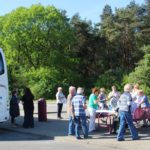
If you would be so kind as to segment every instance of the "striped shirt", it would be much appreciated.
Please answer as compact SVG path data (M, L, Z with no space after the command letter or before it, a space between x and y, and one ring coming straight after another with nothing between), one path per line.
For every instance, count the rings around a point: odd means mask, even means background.
M128 92L124 92L120 97L118 103L119 111L123 111L130 112L130 107L132 99L131 94Z
M78 95L77 93L77 95L73 97L72 102L72 109L73 111L75 116L85 116L86 115L84 107L86 103L86 99L85 96L81 95Z

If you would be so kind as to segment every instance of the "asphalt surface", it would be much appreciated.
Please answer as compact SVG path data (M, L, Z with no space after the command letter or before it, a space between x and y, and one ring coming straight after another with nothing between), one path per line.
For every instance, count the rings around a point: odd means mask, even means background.
M17 118L16 117L16 122L20 125L16 128L12 128L10 124L10 121L0 124L0 146L2 150L16 150L16 146L20 150L30 149L35 150L33 149L40 150L38 149L46 150L54 148L54 149L59 150L59 149L64 150L68 149L73 150L77 149L80 150L84 148L84 149L89 150L95 150L99 149L104 150L130 150L128 149L135 150L150 150L150 127L146 128L140 128L138 129L140 137L140 140L134 141L131 140L131 136L128 130L125 136L125 141L121 142L117 142L116 139L116 135L111 135L109 134L107 129L101 128L100 128L95 132L89 135L89 139L85 140L76 140L75 137L71 136L67 136L68 120L68 118L66 112L66 106L63 107L63 111L62 116L65 119L59 120L57 119L56 110L56 104L48 104L47 107L47 118L48 118L47 122L39 122L38 120L38 116L37 103L35 103L35 112L34 116L35 120L35 128L26 129L22 128L23 118L22 104L21 106L20 104L21 116Z

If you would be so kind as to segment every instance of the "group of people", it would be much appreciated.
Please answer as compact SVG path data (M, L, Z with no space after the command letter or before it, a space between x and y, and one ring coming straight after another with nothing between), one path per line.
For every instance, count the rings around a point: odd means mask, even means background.
M133 141L139 139L137 130L136 129L133 123L132 117L132 113L134 112L136 108L141 107L149 107L150 105L147 96L143 94L145 93L140 89L138 84L135 84L133 88L131 84L126 84L124 87L124 91L122 94L118 92L115 86L112 86L112 91L106 97L105 89L103 88L98 89L97 87L93 88L88 100L88 105L86 99L86 98L84 94L84 89L80 87L76 89L74 86L69 87L69 94L67 98L67 111L69 116L69 120L68 135L75 135L77 139L81 139L80 133L79 131L81 127L83 132L84 138L87 138L89 133L95 131L96 129L95 124L96 114L96 110L99 109L105 109L114 110L118 112L119 116L119 128L117 138L118 142L119 141L125 140L124 139L125 128L127 124L132 136ZM61 112L63 104L64 103L66 102L66 99L61 87L59 87L56 96L58 107L58 118L61 118ZM88 110L90 119L89 120L89 126L87 126L86 115L86 109Z
M21 96L22 105L23 103L24 114L24 118L23 127L26 128L33 128L34 126L34 120L33 116L34 108L33 99L34 101L34 96L29 88L25 88L24 91L24 93L22 97ZM12 127L17 127L18 124L16 124L15 118L19 116L20 114L19 103L20 99L18 97L18 92L17 90L13 90L12 92L12 96L10 102L10 109L11 123Z

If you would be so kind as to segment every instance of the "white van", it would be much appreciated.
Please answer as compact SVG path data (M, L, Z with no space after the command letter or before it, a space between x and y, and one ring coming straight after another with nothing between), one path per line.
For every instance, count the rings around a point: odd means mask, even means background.
M0 122L3 122L8 120L9 118L9 98L8 83L8 77L7 72L6 61L4 55L4 54L1 48L0 49Z

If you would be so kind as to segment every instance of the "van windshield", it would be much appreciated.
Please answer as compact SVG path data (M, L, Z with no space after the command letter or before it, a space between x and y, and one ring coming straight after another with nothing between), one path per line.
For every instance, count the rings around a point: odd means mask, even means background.
M0 74L1 76L4 72L4 64L1 53L0 54Z

